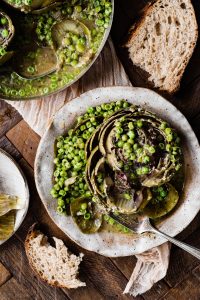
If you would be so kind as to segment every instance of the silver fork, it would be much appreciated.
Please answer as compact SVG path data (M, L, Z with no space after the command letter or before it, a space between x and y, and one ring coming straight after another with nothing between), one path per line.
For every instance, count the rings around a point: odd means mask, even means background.
M188 245L176 239L171 237L155 228L151 223L148 217L144 216L138 216L138 217L134 219L131 217L127 215L123 215L121 214L117 215L111 212L110 211L109 216L112 218L117 222L122 225L123 225L132 231L136 233L141 234L146 232L153 233L157 234L163 237L167 240L176 245L187 252L199 259L200 259L200 250L194 247Z

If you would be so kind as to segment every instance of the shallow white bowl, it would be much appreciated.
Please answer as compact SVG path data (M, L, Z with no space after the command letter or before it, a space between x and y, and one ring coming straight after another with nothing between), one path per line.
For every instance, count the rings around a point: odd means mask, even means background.
M4 150L0 149L0 192L6 194L18 196L19 198L23 200L24 204L24 208L16 211L16 217L14 230L12 236L18 229L26 216L29 204L29 191L27 182L25 177L21 169L20 168L10 155L5 152ZM0 245L4 243L7 240L0 240Z
M72 127L77 117L85 112L89 106L95 106L103 103L122 99L126 99L131 103L142 106L151 111L170 123L179 133L182 139L185 163L185 186L178 206L174 212L164 221L158 226L162 231L172 236L174 236L181 232L194 218L200 209L200 148L196 137L191 127L185 117L170 103L161 96L150 90L141 88L125 87L110 87L95 89L83 94L79 97L73 100L60 109L41 140L37 153L35 163L35 178L38 191L41 198L51 218L60 228L65 233L78 244L86 249L94 251L106 256L116 257L119 256L126 256L140 253L161 244L166 240L158 236L153 237L146 235L125 234L105 231L88 235L81 233L71 217L61 216L56 213L56 201L51 197L50 192L53 185L53 174L54 166L53 162L54 156L54 143L57 137L66 133L68 129Z

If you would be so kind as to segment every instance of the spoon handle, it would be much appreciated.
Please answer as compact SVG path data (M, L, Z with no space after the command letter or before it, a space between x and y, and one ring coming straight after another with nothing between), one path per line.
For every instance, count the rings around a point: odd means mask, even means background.
M200 260L200 249L198 249L192 246L186 244L176 239L171 237L164 233L154 228L152 228L151 232L153 232L160 235L166 239L180 248L184 250Z

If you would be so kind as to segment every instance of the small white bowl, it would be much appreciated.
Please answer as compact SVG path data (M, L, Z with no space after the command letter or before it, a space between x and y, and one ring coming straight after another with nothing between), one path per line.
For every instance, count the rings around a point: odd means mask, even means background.
M7 153L4 150L0 149L0 192L3 193L17 196L24 201L25 204L23 209L19 210L16 210L16 214L15 225L14 230L12 234L9 238L17 231L24 219L27 213L29 204L29 191L27 181L21 169L11 156ZM0 240L0 245L4 243L7 240Z

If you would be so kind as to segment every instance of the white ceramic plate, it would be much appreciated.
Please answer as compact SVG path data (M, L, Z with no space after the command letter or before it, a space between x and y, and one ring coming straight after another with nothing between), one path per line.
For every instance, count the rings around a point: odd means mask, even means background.
M16 211L16 217L14 231L12 235L17 231L26 216L29 204L29 191L26 179L23 173L17 164L13 159L11 156L1 149L0 150L0 190L1 192L6 194L18 196L19 198L23 200L24 204L24 208ZM0 240L0 245L4 243L7 240Z
M53 163L54 155L54 142L57 137L66 133L68 129L72 127L78 115L83 114L89 106L95 106L103 103L122 99L126 99L131 103L140 105L155 113L170 123L178 131L182 138L185 163L185 174L186 174L184 191L181 197L179 206L166 220L159 225L160 230L172 236L174 236L181 232L193 219L200 209L200 192L199 188L200 184L200 148L196 137L185 117L171 104L153 91L147 89L127 87L110 87L95 89L83 94L62 107L55 116L53 121L47 130L42 139L39 146L35 162L35 178L38 191L43 202L51 218L60 228L65 233L78 244L86 249L97 252L103 255L112 257L123 256L127 256L140 253L153 247L162 244L165 240L159 236L153 237L130 234L107 232L101 232L89 235L81 233L71 217L60 216L56 212L56 201L51 197L50 192L53 184L52 180L54 167Z

